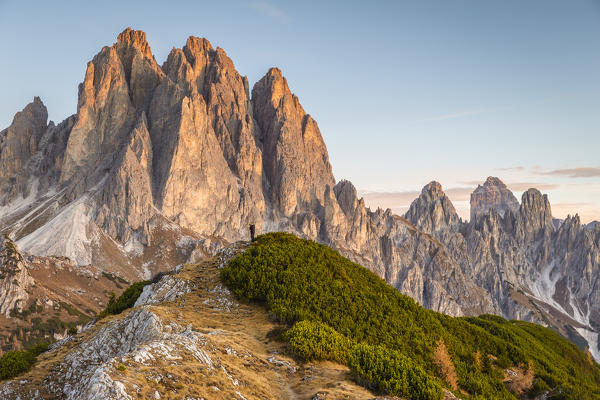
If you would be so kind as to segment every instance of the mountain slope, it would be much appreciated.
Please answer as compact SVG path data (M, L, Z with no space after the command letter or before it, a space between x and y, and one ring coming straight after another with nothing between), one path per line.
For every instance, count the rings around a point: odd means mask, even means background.
M398 293L365 268L352 263L327 247L286 234L275 233L259 237L257 245L231 261L220 275L237 296L262 303L283 323L294 327L285 336L305 358L330 359L348 363L355 375L368 384L390 394L412 398L435 399L442 397L441 385L454 389L457 396L480 396L484 398L512 398L526 394L577 399L591 399L600 396L600 367L593 360L550 329L519 321L506 321L499 317L486 315L476 318L453 318L423 308L408 297ZM517 389L506 384L513 370L529 370L529 384ZM446 363L448 374L440 365L443 359Z
M273 339L271 331L278 327L262 308L238 302L219 281L219 267L248 246L242 243L225 248L215 257L194 265L186 265L145 287L134 308L97 322L80 333L54 345L51 350L41 355L31 371L1 385L0 394L3 399L31 398L42 399L119 399L152 398L259 399L270 398L293 399L317 398L340 399L352 398L373 399L374 395L351 381L347 367L328 362L300 363L286 354L283 344Z

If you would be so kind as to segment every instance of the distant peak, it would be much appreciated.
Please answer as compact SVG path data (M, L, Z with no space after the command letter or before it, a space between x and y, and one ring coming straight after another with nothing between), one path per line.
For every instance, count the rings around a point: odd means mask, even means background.
M496 177L489 176L484 183L484 186L504 187L506 187L506 186L503 181Z
M500 179L496 177L489 176L483 184L484 185L478 185L471 195L470 199L471 213L471 220L475 217L476 214L486 213L488 210L493 209L497 211L501 216L504 216L507 210L514 212L520 207L518 201L514 195Z
M431 182L424 186L421 193L423 194L432 193L440 194L444 194L442 186L439 182L435 181L431 181Z

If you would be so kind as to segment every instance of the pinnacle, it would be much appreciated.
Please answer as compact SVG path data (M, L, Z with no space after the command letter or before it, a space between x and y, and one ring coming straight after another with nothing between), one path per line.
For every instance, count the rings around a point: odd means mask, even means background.
M495 177L489 176L484 183L484 185L493 186L505 186L505 185L502 180L501 180L497 177Z
M196 50L205 51L212 50L212 46L210 42L205 38L201 38L193 36L189 36L186 42L185 48L186 47L187 48L191 51L198 51Z
M431 193L443 193L442 185L438 182L436 181L432 181L425 186L424 186L422 190L422 194Z
M133 30L129 27L122 32L118 35L117 40L117 46L122 45L130 45L139 50L147 57L151 58L152 54L150 50L150 47L147 41L146 34L144 31L138 30Z

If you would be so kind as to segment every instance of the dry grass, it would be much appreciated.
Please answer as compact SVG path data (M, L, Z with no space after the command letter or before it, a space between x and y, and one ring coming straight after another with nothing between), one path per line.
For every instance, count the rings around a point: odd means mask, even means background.
M454 390L458 390L458 380L456 372L450 356L443 340L439 340L436 348L434 352L434 364L438 367L441 376L450 386Z
M531 388L535 375L533 364L530 360L527 367L523 365L509 369L505 369L505 377L503 382L509 391L518 396L522 395L524 393Z

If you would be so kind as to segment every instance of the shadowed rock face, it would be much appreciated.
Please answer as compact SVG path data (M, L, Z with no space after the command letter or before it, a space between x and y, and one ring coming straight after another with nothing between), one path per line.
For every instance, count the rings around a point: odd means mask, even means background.
M222 242L248 238L248 225L253 222L260 232L284 230L326 243L380 275L386 281L429 308L454 315L490 313L540 322L546 320L539 310L549 305L583 325L600 324L600 287L598 280L600 229L586 229L575 219L567 219L555 230L548 199L534 188L524 193L521 206L502 182L491 177L472 194L472 221L462 222L437 181L426 185L403 219L387 210L369 210L349 181L335 181L320 129L293 94L279 69L273 68L250 89L247 78L239 74L227 54L204 39L190 37L182 49L174 48L162 66L157 65L143 32L126 29L111 47L104 47L89 64L80 88L77 114L58 125L46 125L47 111L38 98L18 114L11 126L0 134L0 206L0 229L18 241L24 251L49 255L69 255L76 264L99 264L139 277L213 251ZM519 290L539 305L514 298Z
M476 214L484 213L488 210L493 208L503 217L507 210L514 212L519 208L519 202L513 194L501 180L495 177L488 177L483 185L479 185L471 195L470 206L471 204L471 220L475 217Z

